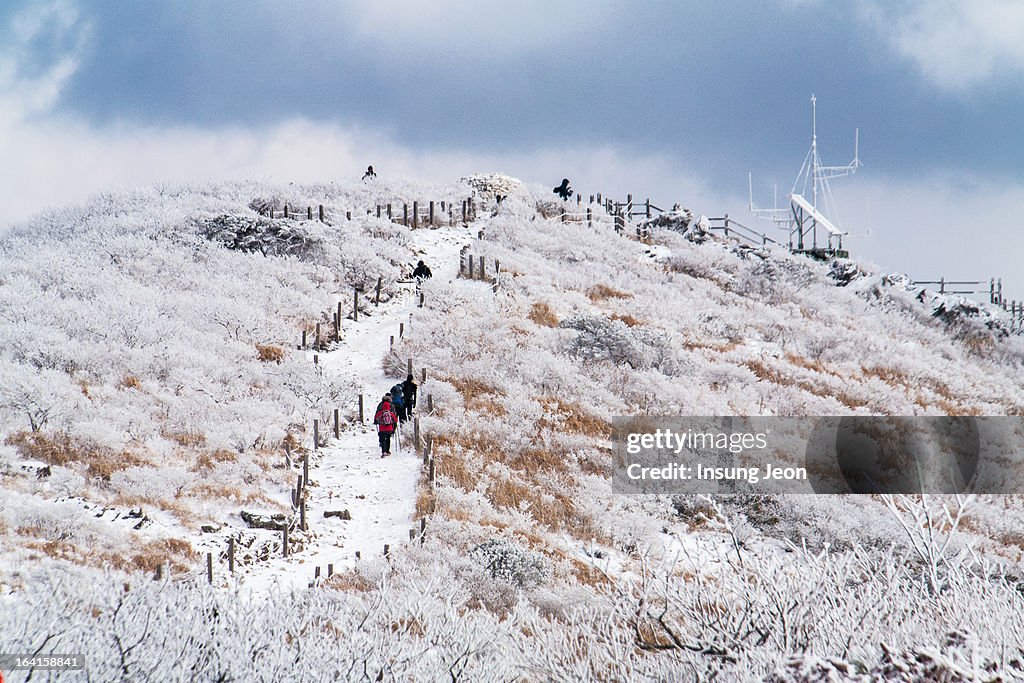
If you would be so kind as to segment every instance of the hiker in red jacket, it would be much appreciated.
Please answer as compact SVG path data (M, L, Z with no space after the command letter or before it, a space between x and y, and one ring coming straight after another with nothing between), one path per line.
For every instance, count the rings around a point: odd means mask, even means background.
M386 457L391 455L390 451L391 439L396 427L398 421L398 417L392 406L390 393L384 395L383 399L378 407L374 417L374 423L378 428L378 434L381 451L381 458Z

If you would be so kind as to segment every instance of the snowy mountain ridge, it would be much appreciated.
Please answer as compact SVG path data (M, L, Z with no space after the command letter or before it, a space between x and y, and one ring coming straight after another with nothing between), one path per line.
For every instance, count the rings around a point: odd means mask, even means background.
M914 512L870 497L633 498L610 493L609 424L615 415L1019 415L1024 409L1021 339L1000 327L1002 312L983 305L943 317L960 302L923 297L903 280L687 232L655 230L647 244L616 233L610 222L564 224L544 217L549 188L505 183L511 194L498 205L475 185L436 186L383 180L368 184L277 187L256 183L136 191L40 216L0 240L0 450L4 648L22 650L63 624L62 647L116 655L121 636L161 613L121 671L132 678L327 678L658 679L717 674L733 679L813 680L826 667L853 680L927 649L952 653L934 666L968 667L947 645L954 623L981 650L980 662L1011 677L1021 668L1019 567L1021 507L1016 497L977 498L938 569L944 588L923 584L926 566L900 520ZM405 374L408 359L428 374L420 389L420 430L431 437L436 481L411 450L382 465L371 433L357 422L355 397L370 403ZM474 223L414 230L365 212L375 205L433 199L457 205L476 189L480 207ZM308 531L294 530L292 556L279 557L278 532L244 529L240 510L294 517L289 492L305 452L312 460ZM342 319L342 341L317 352L297 349L302 331L328 333L339 301L348 315L354 286L363 286L360 320ZM256 200L327 208L327 223L259 218L250 207ZM500 266L496 283L459 277L462 251ZM420 308L403 280L419 258L434 269ZM231 577L223 553L230 535L256 543ZM145 655L172 649L186 654L172 662L147 665ZM307 590L314 568L331 563L336 575ZM206 586L205 552L216 552L214 588ZM225 238L255 228L258 245ZM352 520L322 517L327 509L348 509ZM312 419L321 425L322 447L312 448ZM329 433L334 408L340 408L340 438ZM404 544L423 518L425 536ZM370 300L379 276L382 302Z

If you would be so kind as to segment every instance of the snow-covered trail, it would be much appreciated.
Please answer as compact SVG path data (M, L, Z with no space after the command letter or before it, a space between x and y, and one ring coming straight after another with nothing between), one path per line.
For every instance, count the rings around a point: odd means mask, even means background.
M389 336L399 337L400 322L405 324L405 335L416 335L416 297L405 296L369 309L369 315L361 315L358 321L344 320L341 343L332 351L319 354L319 363L325 373L343 373L356 379L358 391L365 396L364 425L353 424L310 456L306 514L307 532L294 531L295 540L301 539L303 547L284 559L279 551L274 557L235 569L239 585L255 593L306 588L313 579L316 567L320 567L323 578L331 564L336 572L353 566L358 551L363 559L382 555L385 544L394 546L409 539L422 463L411 447L411 423L401 437L401 447L392 449L392 457L382 459L372 418L377 402L396 380L385 375L381 363L389 348ZM459 249L471 239L471 231L462 227L414 230L410 241L433 272L434 278L453 279L458 275ZM325 516L323 512L348 510L351 520ZM421 386L422 406L426 395ZM420 367L414 369L419 382Z

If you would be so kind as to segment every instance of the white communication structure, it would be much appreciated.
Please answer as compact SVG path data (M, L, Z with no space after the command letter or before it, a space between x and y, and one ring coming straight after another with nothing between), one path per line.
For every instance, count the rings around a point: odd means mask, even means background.
M786 208L776 206L770 209L757 208L753 203L752 174L748 174L750 197L749 209L755 215L770 220L789 232L789 246L793 252L807 252L824 255L847 255L842 250L842 237L847 233L842 230L829 183L830 179L854 174L861 165L858 154L859 140L859 128L855 132L854 159L845 166L826 166L821 162L817 149L816 122L816 97L811 95L812 117L812 133L811 146L789 194L790 206ZM819 248L817 240L819 228L827 237L827 247ZM805 238L810 234L810 248L806 246ZM835 217L830 220L825 213ZM810 198L806 196L809 188Z

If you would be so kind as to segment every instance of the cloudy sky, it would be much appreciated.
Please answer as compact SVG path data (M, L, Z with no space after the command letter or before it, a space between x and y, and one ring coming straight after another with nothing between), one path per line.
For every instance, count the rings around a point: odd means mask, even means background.
M781 196L789 191L809 145L810 95L818 97L819 149L825 163L844 164L852 157L854 127L860 127L862 171L833 185L853 254L922 279L1004 277L1009 295L1024 298L1018 253L1024 246L1024 3L1017 0L738 0L619 3L452 0L138 2L131 0L10 1L0 4L0 228L52 205L79 200L105 188L248 175L284 182L357 178L370 162L382 173L448 181L470 172L497 170L552 185L566 175L585 193L650 195L658 204L681 202L702 213L746 218L747 172L753 172L756 200L769 205L776 182Z

